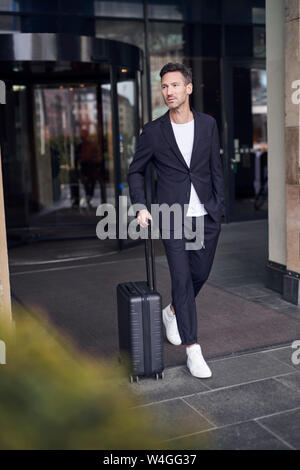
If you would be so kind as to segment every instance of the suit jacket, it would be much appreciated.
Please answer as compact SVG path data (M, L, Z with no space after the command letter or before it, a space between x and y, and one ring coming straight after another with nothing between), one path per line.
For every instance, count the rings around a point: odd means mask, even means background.
M194 141L190 164L189 168L177 145L169 114L169 110L161 117L144 125L141 133L134 157L130 165L127 177L132 205L138 203L146 205L144 185L144 175L147 164L152 161L156 169L157 175L157 200L159 204L166 203L170 206L175 203L180 203L182 210L182 214L186 214L188 205L184 209L184 204L189 204L191 181L202 204L216 222L220 224L222 215L224 211L224 183L218 131L215 119L209 115L196 111L191 107L194 117Z

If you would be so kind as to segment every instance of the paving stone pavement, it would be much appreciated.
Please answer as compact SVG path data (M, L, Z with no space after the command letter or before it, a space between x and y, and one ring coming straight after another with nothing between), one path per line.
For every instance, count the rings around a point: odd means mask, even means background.
M214 375L208 379L198 379L191 376L186 366L170 367L165 370L164 380L142 379L137 383L122 382L122 386L126 387L135 394L137 406L148 410L152 421L165 429L165 446L172 445L179 449L300 449L300 365L293 365L291 358L294 351L289 343L279 348L274 346L259 351L214 359L207 361ZM296 318L300 320L300 306L293 305L283 300L281 296L265 287L265 268L268 257L268 220L246 222L223 225L220 240L215 259L208 283L221 289ZM12 252L10 257L13 279L26 274L31 277L34 268L37 272L66 269L68 263L69 273L85 265L92 268L91 262L97 262L99 256L105 265L107 253L96 253L96 260L88 259L95 256L93 245L87 245L85 240L82 244L87 251L72 252L61 249L64 256L85 255L78 267L78 257L69 262L63 259L53 259L53 250L48 253L45 261L44 244L36 254L36 266L32 266L32 247L23 247ZM113 261L121 266L120 262L135 256L143 261L143 245L118 254L118 261ZM167 261L161 243L156 242L156 263L167 267ZM84 299L86 305L86 297L94 295L94 288L92 284Z
M167 449L170 445L178 449L226 449L230 450L261 449L269 450L289 449L300 449L300 365L292 363L292 353L300 359L300 344L298 345L299 353L289 345L284 347L267 349L262 351L207 361L212 371L212 377L207 379L197 379L190 374L186 366L168 368L164 372L164 379L141 378L138 383L127 383L126 387L134 393L137 401L136 407L147 409L154 425L161 426L165 433L163 443Z

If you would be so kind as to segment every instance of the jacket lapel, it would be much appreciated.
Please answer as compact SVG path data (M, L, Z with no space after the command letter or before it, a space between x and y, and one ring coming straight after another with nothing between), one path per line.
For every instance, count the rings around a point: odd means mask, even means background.
M199 139L199 133L200 127L199 122L199 118L196 111L191 107L194 117L194 136L193 147L190 165L190 168L188 166L177 144L169 114L169 109L165 114L161 122L162 126L163 133L172 150L176 156L188 171L192 166L192 162Z

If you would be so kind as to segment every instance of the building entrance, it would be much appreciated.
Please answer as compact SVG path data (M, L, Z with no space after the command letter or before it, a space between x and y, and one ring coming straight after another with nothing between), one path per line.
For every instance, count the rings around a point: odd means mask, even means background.
M266 218L268 213L267 172L267 88L265 64L261 61L231 61L227 60L224 65L224 75L225 91L223 96L227 118L229 125L224 126L225 150L227 157L225 161L226 171L225 170L227 194L226 202L227 206L227 221L237 221Z
M119 240L117 228L119 219L119 195L129 196L126 177L128 167L133 157L142 120L139 57L134 60L128 53L140 54L138 48L130 47L122 60L123 65L109 61L100 60L102 55L93 54L92 62L46 61L16 62L6 63L7 77L3 77L6 85L6 105L1 107L1 143L6 221L9 246L31 240L44 240L65 238L96 237L96 227L102 216L96 214L97 207L103 203L113 204L116 211L115 225L109 226L113 233L110 245L119 248L130 246L131 240Z

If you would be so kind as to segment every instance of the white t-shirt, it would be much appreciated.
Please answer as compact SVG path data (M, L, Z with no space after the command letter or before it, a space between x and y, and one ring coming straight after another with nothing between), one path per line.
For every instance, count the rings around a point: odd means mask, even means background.
M194 136L194 119L187 123L182 124L178 124L171 122L176 140L178 146L189 168L190 164L193 146ZM188 210L186 216L201 216L207 214L203 204L200 201L193 184L191 182L191 189Z

